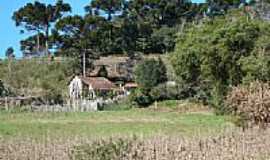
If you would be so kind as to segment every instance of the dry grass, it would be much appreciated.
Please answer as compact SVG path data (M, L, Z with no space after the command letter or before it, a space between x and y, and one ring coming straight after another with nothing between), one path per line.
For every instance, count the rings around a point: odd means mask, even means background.
M255 129L249 130L245 132L233 130L229 131L218 136L211 136L207 137L198 135L193 137L176 137L158 136L150 138L139 138L135 139L129 138L121 138L125 142L133 142L131 143L125 143L129 146L121 147L119 145L117 150L112 150L104 149L103 145L108 145L117 144L114 142L119 140L119 138L103 140L96 140L87 138L61 139L51 139L48 137L44 137L43 140L25 139L18 139L0 140L0 159L4 160L8 159L12 160L17 159L21 160L36 159L52 160L75 159L102 159L131 160L135 159L146 160L172 160L176 159L181 160L227 160L247 160L260 159L265 160L270 158L270 129L264 131ZM90 146L82 151L75 150L76 146L83 146L86 145ZM96 150L100 151L94 151L95 155L87 154L87 148L91 151Z
M229 107L236 115L240 116L246 120L250 120L252 124L260 125L260 126L264 127L265 124L270 123L270 85L267 83L253 82L247 86L243 86L235 87L232 90L228 95L226 101L226 103Z

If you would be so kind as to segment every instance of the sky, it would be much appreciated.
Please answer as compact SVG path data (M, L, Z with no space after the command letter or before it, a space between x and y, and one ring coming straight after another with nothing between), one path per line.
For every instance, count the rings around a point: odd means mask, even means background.
M21 40L25 38L30 35L26 33L22 34L20 32L20 28L15 26L15 22L11 19L13 12L17 10L21 7L30 2L34 2L34 0L0 0L0 19L2 23L0 23L0 58L4 58L5 56L5 52L8 47L13 47L15 51L16 57L20 57L22 56L20 50L20 40ZM88 4L89 4L91 0L64 0L64 2L68 2L72 7L72 14L84 14L84 7ZM41 2L54 4L57 0L38 0ZM193 0L193 2L199 3L204 2L204 0Z

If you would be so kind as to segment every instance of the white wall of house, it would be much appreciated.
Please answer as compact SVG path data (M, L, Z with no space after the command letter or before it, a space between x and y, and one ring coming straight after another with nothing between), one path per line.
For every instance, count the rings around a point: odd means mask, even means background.
M78 99L82 97L83 87L83 85L81 79L77 76L76 75L70 83L69 86L69 94L70 98L74 99Z
M91 95L88 95L90 98L95 99L97 98L95 91L92 86L93 85L89 85L88 90L89 90L89 94Z

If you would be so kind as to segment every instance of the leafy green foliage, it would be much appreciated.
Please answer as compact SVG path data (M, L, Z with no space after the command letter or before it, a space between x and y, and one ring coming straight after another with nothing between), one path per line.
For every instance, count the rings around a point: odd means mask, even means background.
M0 79L0 97L4 97L9 95L8 91L4 85L4 84Z
M158 60L152 59L146 59L136 66L134 71L135 77L136 82L139 84L140 88L135 92L130 95L130 98L132 102L136 102L139 106L143 106L144 107L149 105L153 102L153 98L150 94L151 90L158 85L167 81L167 71L166 67L160 57Z
M166 100L170 100L181 99L183 96L181 90L177 87L179 86L168 86L165 84L162 84L158 85L159 86L153 88L150 93L151 97L155 100L159 101Z
M66 59L64 62L50 62L45 59L33 59L31 60L25 60L15 61L7 62L9 61L4 61L0 68L0 76L5 84L8 85L15 95L20 96L36 96L43 97L44 101L54 103L60 103L63 98L67 97L67 92L66 90L68 82L69 77L74 73L74 61Z
M14 50L12 47L11 47L7 48L7 49L5 53L6 57L9 58L15 57Z
M174 47L175 47L176 35L177 29L175 28L163 27L157 30L154 30L153 34L151 36L151 44L150 42L151 52L156 53L164 53L168 52L173 51Z
M62 17L64 13L71 11L71 8L69 4L63 2L63 0L57 0L56 4L54 5L50 5L52 4L46 5L45 3L41 3L37 1L33 3L28 3L24 6L19 9L19 10L15 11L12 17L16 24L16 26L20 26L24 28L27 31L34 31L38 33L36 34L40 34L41 32L45 35L46 49L45 51L48 52L48 45L50 29L51 25L61 18ZM37 43L37 49L38 47L39 43L38 45Z
M70 57L74 57L80 61L80 66L81 72L83 67L84 55L85 53L86 67L91 69L93 60L98 57L101 50L102 33L104 29L105 22L104 18L95 16L88 15L83 17L76 15L74 16L68 16L63 18L56 23L56 29L53 35L53 41L57 44L56 47L58 50L57 54Z
M180 35L177 45L176 50L171 59L173 65L180 84L188 86L195 91L194 96L202 89L208 97L208 99L213 106L222 107L223 100L227 90L226 88L231 85L237 85L241 83L245 80L252 80L256 79L265 81L268 80L269 66L268 68L269 56L264 52L267 52L268 42L263 40L270 32L268 28L269 23L258 20L248 20L245 16L241 16L241 12L235 11L223 17L219 17L209 21L207 20L199 27L196 25L186 30L186 32ZM200 88L199 90L195 88Z
M244 0L207 0L208 4L208 8L207 15L211 17L217 16L218 15L222 15L226 14L227 11L232 8L238 8L241 3L243 3L243 5L246 5L246 1Z
M16 26L21 26L27 31L35 31L36 34L27 38L21 42L21 49L26 53L41 53L48 52L48 48L56 49L56 53L73 56L79 56L84 51L89 52L90 48L94 52L105 55L110 54L126 54L132 57L136 52L149 53L164 53L172 51L175 45L175 33L179 30L185 29L185 24L191 22L197 23L201 21L208 9L207 15L211 17L225 14L231 8L237 8L241 2L236 0L216 1L209 0L206 4L196 4L186 0L134 0L130 1L124 0L92 0L85 8L86 14L82 16L75 15L71 16L62 16L71 10L71 6L62 0L58 0L55 4L47 4L39 2L28 3L14 13L12 18L16 22ZM86 54L91 56L90 52Z
M145 59L144 61L139 64L135 67L135 77L136 81L143 90L147 92L148 91L152 89L154 87L161 83L166 82L167 78L166 73L166 68L161 59L157 60L153 59Z
M152 99L151 95L148 95L150 94L146 92L141 89L138 89L134 91L129 95L129 101L132 105L140 107L147 107L153 103L153 99Z
M112 15L119 11L121 11L121 7L123 6L123 2L125 1L122 0L92 0L90 5L86 7L89 11L89 8L94 9L96 10L99 15L99 10L103 10L108 16L108 18L106 18L110 21L112 19Z
M38 33L38 34L31 36L25 39L20 41L21 48L20 48L22 52L24 57L39 56L43 54L44 54L46 47L46 38L44 34L42 33ZM50 47L51 49L51 44Z
M126 159L130 156L132 156L134 160L135 159L141 159L143 155L141 155L134 153L134 155L129 155L135 145L138 148L143 145L135 138L133 139L124 139L120 138L118 139L113 139L107 140L97 141L91 144L87 144L78 146L75 146L72 152L71 157L75 157L75 159L82 159L103 160L122 159Z

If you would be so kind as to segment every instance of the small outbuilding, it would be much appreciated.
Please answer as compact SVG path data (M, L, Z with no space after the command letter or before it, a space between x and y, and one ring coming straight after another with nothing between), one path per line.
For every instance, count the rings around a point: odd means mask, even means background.
M128 95L134 90L138 88L138 84L134 82L129 82L124 85L124 90L127 95Z
M125 84L124 87L126 90L130 90L138 88L138 84L134 82L129 82Z

